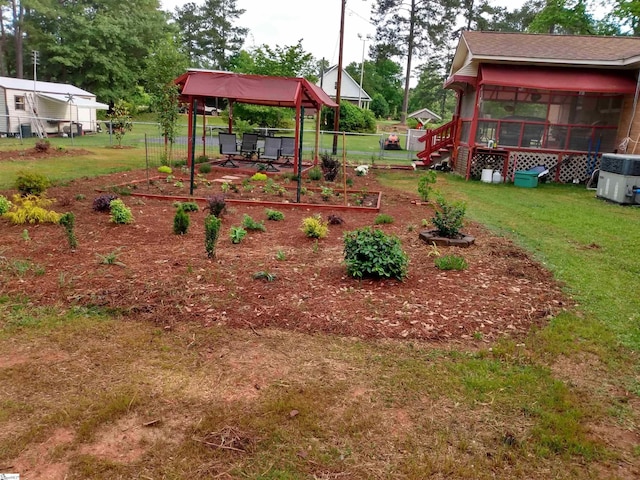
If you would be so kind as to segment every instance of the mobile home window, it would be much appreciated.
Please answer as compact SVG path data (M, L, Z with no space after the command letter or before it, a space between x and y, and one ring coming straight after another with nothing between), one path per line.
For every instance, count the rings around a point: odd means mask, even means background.
M25 110L25 97L23 96L15 96L15 109L18 110Z

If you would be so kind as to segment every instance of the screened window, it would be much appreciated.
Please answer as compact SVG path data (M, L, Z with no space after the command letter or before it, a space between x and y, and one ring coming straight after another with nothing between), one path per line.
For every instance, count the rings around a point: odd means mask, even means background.
M25 110L25 97L23 96L16 96L14 97L15 101L15 110Z

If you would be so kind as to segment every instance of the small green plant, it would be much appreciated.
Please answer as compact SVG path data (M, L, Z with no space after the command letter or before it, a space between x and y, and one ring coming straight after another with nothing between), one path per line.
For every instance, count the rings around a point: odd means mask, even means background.
M345 182L348 187L352 187L354 184L354 182L352 178L347 178Z
M308 176L309 180L316 181L317 181L321 180L323 176L321 171L319 167L317 167L317 166L308 171Z
M313 244L312 247L312 253L317 254L319 251L319 244L318 239L315 239Z
M157 169L159 173L168 174L172 174L172 170L169 166L165 165L163 165L159 167Z
M75 225L75 216L72 212L68 212L60 216L59 224L64 227L68 242L70 249L74 251L77 247L77 239L75 235L74 229Z
M253 274L253 279L257 279L266 281L271 282L275 280L277 278L276 275L267 271L260 271Z
M85 199L87 197L83 194L76 194L75 196L75 200L77 201L81 201Z
M286 254L283 250L279 249L280 250L277 250L275 257L277 261L282 261L286 260Z
M206 174L211 172L212 168L211 164L207 163L202 163L201 165L200 163L199 169L198 169L201 174Z
M256 182L258 182L267 181L268 177L266 174L258 172L253 175L250 180Z
M462 257L454 255L445 255L436 258L435 263L436 267L441 270L465 270L468 266L466 260Z
M6 212L3 216L9 220L12 224L39 223L58 223L60 218L60 214L52 210L46 210L54 202L43 194L42 196L32 195L23 196L17 195L12 196L13 204L12 210Z
M441 255L441 253L437 246L435 242L431 242L433 243L429 246L429 251L427 254L428 257L440 257Z
M394 221L393 217L387 214L378 214L374 220L374 224L376 225L383 224L392 224Z
M172 174L168 175L167 174L166 180L165 178L166 183L170 183L174 181L175 179L174 175L170 175Z
M223 182L221 185L221 190L223 193L227 193L230 189L231 188L231 184L228 182Z
M264 224L255 220L247 214L243 215L242 227L247 230L252 231L266 231Z
M5 197L1 195L0 196L0 216L3 215L11 209L12 203Z
M115 199L110 202L110 221L117 224L129 224L133 222L133 216L131 210L124 203L121 199Z
M205 155L198 155L200 156L196 157L195 162L197 164L203 164L209 161L209 158Z
M205 249L209 258L215 257L215 250L217 241L219 236L219 232L221 227L221 220L216 216L211 214L206 216L204 224L205 226Z
M328 233L328 225L326 221L325 223L319 215L303 218L301 229L306 236L310 238L314 238L319 239L326 237Z
M190 223L190 218L186 211L181 208L178 208L175 214L173 224L173 233L177 235L184 235L187 233Z
M402 250L400 241L397 237L386 234L380 230L368 227L344 233L344 253L347 272L352 277L361 279L365 277L382 278L395 278L402 281L407 276L408 268L408 255Z
M181 181L177 181L172 185L177 188L182 188L184 187L184 183Z
M279 211L271 209L266 209L266 214L267 220L274 221L282 221L286 218L285 217L283 213Z
M175 202L173 206L186 212L198 212L199 210L197 203L193 202Z
M241 243L241 242L247 234L246 230L240 226L232 226L230 230L230 237L231 241L233 244L237 244Z
M27 229L24 229L21 235L23 241L27 242L31 241L31 239L29 233Z
M221 216L225 210L226 206L225 196L222 194L220 195L214 195L206 198L207 206L210 215L213 215L217 217Z
M463 220L466 210L466 206L463 202L448 203L443 199L439 199L438 202L440 210L436 211L432 221L435 226L439 236L447 238L454 238L458 237L463 226Z
M121 248L120 246L113 251L103 255L95 253L99 260L99 263L107 265L115 265L125 267L126 265L118 260Z
M322 198L324 201L328 201L334 194L334 192L332 188L327 186L322 186L321 189L320 194Z
M45 193L48 188L50 187L51 183L49 179L43 175L31 172L19 172L16 178L14 186L20 193L20 195L25 196L32 195L39 196Z
M433 170L429 170L423 175L419 178L418 183L418 192L422 201L427 202L430 195L432 191L432 185L436 182L437 178L436 174Z

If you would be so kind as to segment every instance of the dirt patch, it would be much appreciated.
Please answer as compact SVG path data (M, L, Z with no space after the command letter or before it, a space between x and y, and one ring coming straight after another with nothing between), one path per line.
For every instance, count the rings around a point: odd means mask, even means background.
M148 320L170 330L177 322L192 321L256 330L267 326L309 333L321 332L364 338L414 338L436 340L488 341L502 335L523 335L534 324L540 324L571 303L546 269L504 238L495 237L479 225L468 222L463 230L476 238L476 245L469 248L439 247L442 254L453 253L463 256L470 266L466 271L439 271L435 266L430 247L417 237L421 222L434 216L431 206L412 204L416 197L381 187L372 176L354 178L354 190L383 191L381 212L392 216L395 222L380 226L385 232L398 236L411 261L407 280L356 280L346 275L343 259L343 235L346 231L373 225L377 212L318 210L282 205L285 221L266 221L264 206L236 205L229 208L223 219L223 225L215 259L207 259L204 248L204 212L190 213L191 225L187 236L172 235L174 208L170 200L122 197L136 218L133 225L113 225L107 215L91 210L97 187L145 179L145 172L128 172L92 180L76 180L64 187L52 188L48 196L64 200L65 206L53 206L58 211L74 212L79 249L70 252L63 229L56 225L11 225L4 221L0 229L2 294L29 298L34 304L107 308L126 316ZM333 212L344 220L343 225L331 225L328 237L317 242L304 236L299 229L303 218L317 214L326 217ZM229 238L230 226L239 226L245 213L266 224L266 233L251 233L239 244L233 245ZM270 282L253 279L254 272L270 272L275 278ZM117 258L117 265L105 265L104 258L113 253ZM25 271L12 268L16 261L31 266Z
M74 148L70 149L50 147L45 151L34 148L23 150L14 150L0 151L0 161L23 160L36 160L61 157L70 156L80 156L90 154L87 150Z
M20 455L12 466L12 471L20 472L21 479L32 480L46 479L53 480L64 480L67 476L69 466L67 463L55 460L50 456L55 449L70 444L73 440L73 431L69 429L61 428L54 431L53 433L45 442L27 450Z

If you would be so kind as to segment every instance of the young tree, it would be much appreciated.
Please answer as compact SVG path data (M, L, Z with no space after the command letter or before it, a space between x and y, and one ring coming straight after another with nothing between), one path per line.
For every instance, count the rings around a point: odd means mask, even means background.
M596 33L597 27L592 15L587 12L587 6L585 0L546 0L545 6L535 17L529 26L528 31L534 33L566 34L571 35L591 35Z
M107 114L107 117L111 123L112 130L118 142L118 146L121 147L123 138L127 131L131 131L133 126L130 113L124 102L121 100L116 102L111 112Z

